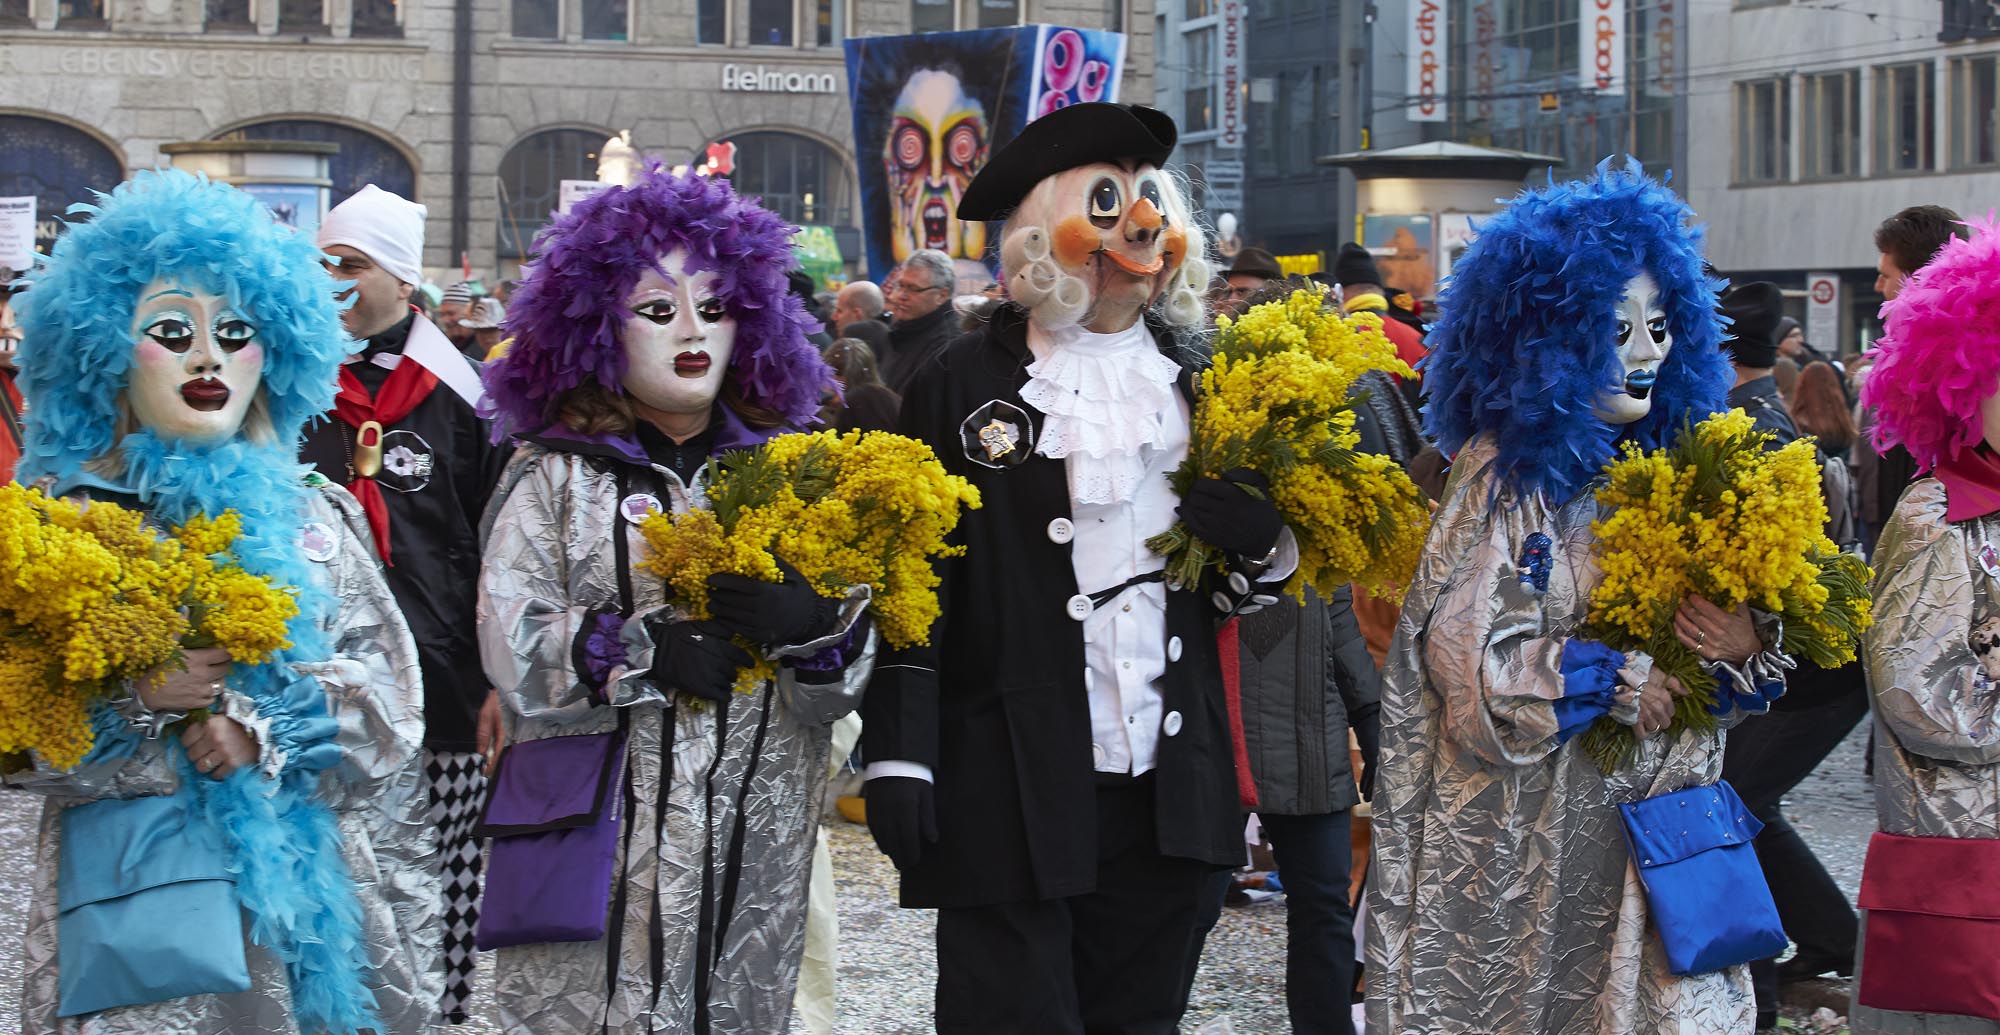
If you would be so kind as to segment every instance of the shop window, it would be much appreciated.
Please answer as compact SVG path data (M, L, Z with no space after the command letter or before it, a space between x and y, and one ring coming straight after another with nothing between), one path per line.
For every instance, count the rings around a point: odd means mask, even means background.
M343 124L308 119L289 119L257 123L241 127L221 135L217 139L231 141L265 140L326 142L337 144L340 150L329 158L328 175L331 182L330 203L335 206L370 183L406 198L416 199L416 176L414 168L403 152L375 134Z
M559 200L560 180L595 180L599 148L614 134L601 130L553 129L532 134L511 147L499 165L498 188L499 194L498 253L501 258L526 258L535 236L548 221Z
M792 46L794 37L795 11L794 0L749 0L749 15L750 21L749 42L753 45L780 46Z
M559 23L560 0L512 0L512 36L522 39L555 40L560 38Z
M206 0L204 8L204 31L217 32L242 32L255 30L250 0Z
M86 30L106 28L105 0L58 0L57 8L58 12L57 28Z
M1219 0L1185 0L1183 20L1192 20L1213 15L1219 12Z
M402 35L400 19L400 0L352 0L351 35L358 37L398 37Z
M1788 145L1790 126L1790 105L1789 82L1783 77L1735 84L1736 128L1736 180L1743 183L1779 182L1789 179Z
M1011 26L1019 24L1021 19L1020 0L978 0L978 27L982 28Z
M47 253L63 223L64 215L72 204L95 201L92 191L108 192L125 178L122 162L110 149L86 132L56 121L21 115L0 114L0 196L34 196L37 200L36 250Z
M1875 102L1876 173L1894 173L1925 171L1933 168L1934 67L1929 61L1875 68Z
M912 33L951 31L955 29L954 4L956 0L911 0L912 8Z
M1990 168L2000 164L2000 105L1996 105L2000 84L2000 57L1988 55L1955 59L1952 63L1953 95L1953 167L1961 169Z
M727 0L698 0L697 15L697 42L704 44L726 44Z
M1126 5L1125 0L1105 0L1105 26L1108 31L1122 32L1126 30Z
M848 165L842 156L815 140L785 132L757 131L728 138L737 148L730 182L739 195L758 198L764 207L796 225L854 226L851 204L853 184Z
M324 0L277 0L279 34L320 34L327 32L327 24Z
M18 26L32 24L29 0L0 0L0 26Z
M1184 133L1200 132L1216 128L1214 117L1216 101L1215 71L1217 30L1213 26L1183 33L1182 37L1186 72L1182 129Z
M1802 117L1804 160L1803 176L1812 179L1851 177L1859 173L1860 130L1857 121L1859 105L1859 70L1845 71L1805 76L1802 81Z
M815 0L814 8L815 40L817 46L828 47L833 45L845 36L846 3L842 0Z
M629 38L629 9L628 0L582 0L582 35L585 40L623 42Z

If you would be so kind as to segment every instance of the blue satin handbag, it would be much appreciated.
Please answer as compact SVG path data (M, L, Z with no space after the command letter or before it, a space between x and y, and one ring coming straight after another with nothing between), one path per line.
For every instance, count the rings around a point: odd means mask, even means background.
M1649 905L1672 972L1682 976L1706 973L1777 955L1789 944L1751 842L1763 827L1725 781L1712 786L1695 787L1619 806L1632 858L1647 892Z
M106 799L74 807L62 813L62 847L58 879L59 1016L68 1017L116 1007L155 1002L197 994L245 992L250 988L242 925L243 914L222 845L189 810L181 795L120 800Z

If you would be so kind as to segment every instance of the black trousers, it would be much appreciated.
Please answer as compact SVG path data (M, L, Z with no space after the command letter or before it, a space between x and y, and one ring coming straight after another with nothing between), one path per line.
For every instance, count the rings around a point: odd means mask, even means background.
M1784 816L1780 802L1846 737L1869 710L1867 691L1857 664L1830 671L1803 665L1792 673L1788 694L1808 694L1813 703L1807 707L1750 717L1726 734L1723 775L1765 827L1753 843L1785 930L1803 956L1852 961L1857 946L1858 920L1855 910L1813 852ZM1775 959L1754 962L1751 967L1760 1015L1774 1014L1778 1003Z
M1154 782L1149 775L1136 778L1101 778L1096 794L1099 821L1097 891L1069 898L939 910L937 930L938 973L935 1030L951 1035L1173 1035L1184 1007L1182 971L1209 866L1198 861L1161 856L1157 849Z
M1286 999L1293 1035L1353 1035L1351 991L1355 972L1354 910L1348 898L1352 853L1350 810L1324 814L1292 816L1259 813L1258 818L1270 839L1284 889L1287 912ZM1230 882L1226 871L1210 881L1183 974L1184 994L1191 994L1207 935L1218 922Z

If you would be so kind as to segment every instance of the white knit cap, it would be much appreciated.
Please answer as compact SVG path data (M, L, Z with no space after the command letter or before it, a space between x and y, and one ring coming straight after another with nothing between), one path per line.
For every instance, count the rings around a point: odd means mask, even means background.
M421 283L426 207L369 184L327 213L320 225L317 242L322 250L338 245L354 248L402 282L413 285Z

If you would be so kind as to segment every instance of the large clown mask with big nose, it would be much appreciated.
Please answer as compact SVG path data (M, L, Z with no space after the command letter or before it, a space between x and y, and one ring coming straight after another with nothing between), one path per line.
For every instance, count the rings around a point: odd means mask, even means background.
M1651 407L1650 396L1662 365L1673 346L1661 293L1653 276L1643 272L1628 282L1625 294L1617 309L1615 345L1621 379L1617 387L1607 390L1600 396L1595 414L1608 423L1618 425L1630 424L1646 417Z
M622 388L636 403L662 413L688 415L708 412L725 384L737 324L715 292L716 274L709 270L689 270L687 252L677 249L660 258L659 268L646 270L627 299L628 316L622 338L628 362Z
M257 328L222 297L167 281L154 281L141 290L132 328L135 343L126 396L137 423L160 439L171 441L210 442L225 440L238 432L260 388L264 354Z
M1163 173L1151 164L1125 165L1099 162L1056 174L1048 199L1052 210L1046 214L1053 258L1064 272L1088 283L1098 306L1143 306L1157 298L1188 255L1188 228L1170 213Z

